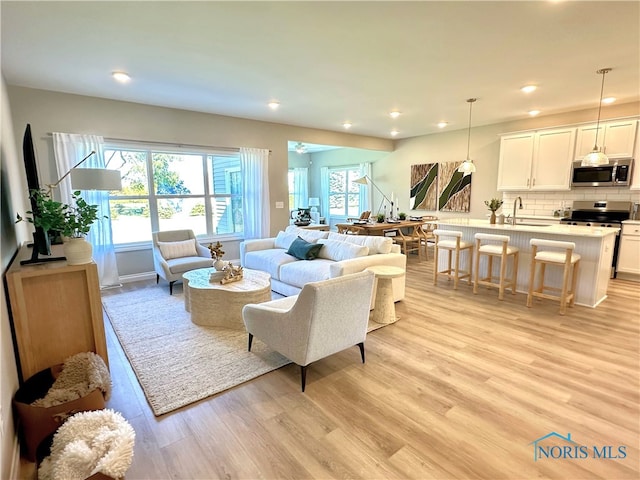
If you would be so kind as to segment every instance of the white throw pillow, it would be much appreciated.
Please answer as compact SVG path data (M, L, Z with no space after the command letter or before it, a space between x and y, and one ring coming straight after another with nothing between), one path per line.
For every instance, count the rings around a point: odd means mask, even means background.
M386 254L390 253L393 245L393 240L390 238L382 236L351 235L350 235L329 232L328 239L336 241L349 243L359 245L363 245L369 248L368 255L381 254Z
M274 247L277 248L287 249L288 250L290 246L297 237L294 233L288 233L281 231L279 231L274 241Z
M198 256L195 243L196 239L187 239L189 240L170 242L162 242L158 241L157 243L164 259L167 260L175 258Z
M369 252L369 248L366 246L357 245L346 242L324 239L320 239L316 242L323 245L317 257L335 261L340 261L360 257L367 256Z
M312 243L316 243L318 239L323 239L328 237L329 232L299 228L293 225L289 225L285 230L286 233L293 234L296 236L299 236L308 242Z

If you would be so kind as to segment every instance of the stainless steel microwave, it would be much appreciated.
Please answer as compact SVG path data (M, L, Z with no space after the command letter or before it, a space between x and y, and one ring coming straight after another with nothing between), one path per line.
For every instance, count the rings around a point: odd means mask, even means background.
M572 177L572 187L625 187L630 185L633 163L633 159L628 158L624 159L613 159L606 165L587 167L581 166L581 161L575 161L573 164Z

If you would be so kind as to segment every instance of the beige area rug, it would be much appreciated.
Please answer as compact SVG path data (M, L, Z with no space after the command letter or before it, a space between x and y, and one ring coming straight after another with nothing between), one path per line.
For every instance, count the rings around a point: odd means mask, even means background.
M189 314L184 308L184 298L180 288L175 289L171 297L166 288L157 286L105 297L101 299L106 312L154 413L158 416L218 393L288 364L289 360L259 341L254 340L251 353L247 351L247 335L245 331L199 326L192 323ZM370 322L369 331L385 326Z

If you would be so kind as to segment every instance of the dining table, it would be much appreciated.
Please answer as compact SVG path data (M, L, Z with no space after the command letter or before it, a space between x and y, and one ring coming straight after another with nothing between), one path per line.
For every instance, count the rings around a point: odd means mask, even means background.
M431 219L427 217L417 220L403 220L379 222L369 222L363 223L357 222L341 223L335 224L339 234L340 233L347 233L363 235L373 235L382 236L386 230L397 229L413 229L431 222L437 222L436 218Z

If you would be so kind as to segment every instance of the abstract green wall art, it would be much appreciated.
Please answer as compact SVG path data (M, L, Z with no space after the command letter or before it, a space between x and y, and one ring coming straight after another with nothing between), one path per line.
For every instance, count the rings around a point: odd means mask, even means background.
M439 196L438 199L438 210L442 211L459 212L470 212L470 206L471 186L472 174L466 175L457 171L460 162L447 162L439 164L439 170L437 180Z
M425 164L411 165L410 206L411 210L437 210L437 189L438 163Z

